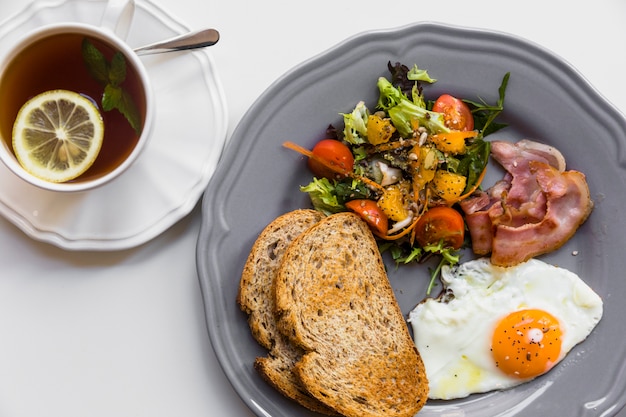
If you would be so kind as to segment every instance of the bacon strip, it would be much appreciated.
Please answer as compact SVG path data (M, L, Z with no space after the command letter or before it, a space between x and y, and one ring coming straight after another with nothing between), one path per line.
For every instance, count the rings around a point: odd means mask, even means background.
M466 220L470 233L474 252L479 255L491 254L492 263L502 266L512 266L534 257L557 249L570 239L581 224L588 218L593 206L584 174L576 171L565 171L565 160L559 151L552 147L524 139L516 144L500 141L492 141L492 156L508 171L504 178L486 191L479 192L461 203L461 207L466 214Z
M574 235L579 226L587 219L592 210L593 205L585 177L580 171L568 171L561 173L556 169L545 163L531 161L530 166L531 172L536 175L537 181L546 198L547 214L537 223L529 223L516 227L505 225L498 225L493 240L491 260L494 265L509 266L518 264L533 257L553 251L559 248Z

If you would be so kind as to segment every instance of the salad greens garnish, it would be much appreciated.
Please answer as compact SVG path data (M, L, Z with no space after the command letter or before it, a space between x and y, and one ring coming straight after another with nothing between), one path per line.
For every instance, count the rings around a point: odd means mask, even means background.
M136 104L128 91L122 87L122 83L126 80L126 62L125 58L121 52L117 51L113 56L109 62L101 51L86 38L82 41L82 51L83 59L89 72L94 79L104 86L101 103L104 111L109 111L116 109L123 114L138 135L141 131L141 116Z
M417 88L413 88L415 96L411 101L400 88L393 85L389 80L384 77L379 77L377 84L380 93L377 105L377 108L387 112L393 124L401 135L404 137L410 136L414 130L414 124L416 120L433 133L450 132L445 123L442 113L437 113L427 110L422 94L417 92Z
M378 95L374 112L361 100L349 113L343 113L343 130L330 125L326 132L328 138L338 140L353 155L354 165L351 171L341 171L334 177L314 177L310 183L299 188L309 194L313 207L328 215L354 208L357 201L363 202L361 215L366 217L383 216L389 218L390 226L382 231L374 229L381 253L388 252L397 266L413 263L422 263L434 256L439 258L437 265L431 272L427 293L431 293L443 266L457 264L461 256L460 250L469 245L469 238L463 231L465 226L461 218L451 230L437 228L446 232L428 240L418 230L419 220L427 218L426 213L436 216L431 208L445 206L448 213L460 202L479 187L486 170L491 148L485 137L507 126L496 120L504 108L505 93L510 74L505 74L498 89L498 99L494 105L480 98L476 100L450 98L461 102L473 124L465 130L450 127L449 114L441 110L441 104L427 99L424 92L424 86L438 81L416 65L410 68L400 63L393 65L389 62L387 66L391 76L377 78ZM383 214L371 212L372 201ZM301 148L300 152L312 157L311 153Z
M344 139L349 143L356 145L366 143L364 137L367 132L368 111L364 102L359 102L351 113L347 114L343 114L345 127L344 132Z
M372 195L372 191L366 187L363 183L357 180L342 181L332 180L324 177L322 178L313 178L312 182L305 186L300 187L300 191L308 193L315 209L322 212L327 215L344 211L346 211L345 202L353 199L364 198L370 198Z
M505 94L508 83L510 77L510 73L506 73L503 78L500 86L498 90L499 94L499 98L495 105L490 105L483 100L479 102L466 99L462 100L472 107L472 113L474 117L475 123L479 128L483 137L503 128L506 127L506 124L498 123L495 120L504 108L504 104Z
M407 78L408 80L417 81L422 81L430 83L434 83L438 80L431 78L426 70L418 68L415 64L407 73Z

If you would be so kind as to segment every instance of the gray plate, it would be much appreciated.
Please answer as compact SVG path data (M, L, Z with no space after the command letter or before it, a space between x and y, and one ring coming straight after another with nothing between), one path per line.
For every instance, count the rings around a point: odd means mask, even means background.
M309 148L324 135L328 123L340 124L339 112L349 112L360 99L373 107L377 99L376 78L387 74L386 63L397 61L427 69L438 81L424 91L432 98L443 92L472 99L479 96L494 103L503 74L512 72L505 103L504 119L510 126L489 138L515 141L527 137L556 146L564 153L569 167L586 173L595 204L594 212L578 232L561 250L541 258L577 272L605 300L605 316L588 339L571 351L567 358L548 374L516 388L447 402L428 402L419 416L612 416L626 404L626 342L626 279L624 192L626 188L626 119L570 65L541 47L507 34L428 23L420 23L396 29L360 34L293 69L278 80L255 102L237 127L203 199L203 220L197 247L197 263L211 342L228 379L246 404L259 416L314 415L277 394L252 369L254 357L267 354L251 337L244 314L238 309L235 300L240 274L249 251L258 233L273 219L286 211L309 206L308 197L297 189L311 180L302 158L281 146L289 139ZM425 294L428 268L422 265L396 269L389 263L389 277L405 315ZM499 173L493 169L484 184L491 185Z

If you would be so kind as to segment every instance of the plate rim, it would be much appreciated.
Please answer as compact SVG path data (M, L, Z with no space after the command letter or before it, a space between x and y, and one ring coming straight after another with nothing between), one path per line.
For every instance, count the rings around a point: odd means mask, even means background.
M468 33L487 37L498 38L498 42L513 42L521 47L531 49L543 58L552 62L570 77L581 81L580 88L587 94L602 103L602 107L610 113L606 118L617 122L616 129L626 132L626 119L623 113L587 80L585 76L566 60L541 45L516 35L500 31L434 22L419 22L388 29L380 29L358 33L295 66L277 79L257 98L236 127L222 159L223 165L230 166L237 160L235 149L240 147L249 127L247 121L260 111L263 105L276 89L301 75L319 60L337 54L355 42L367 43L369 38L401 37L420 29L433 29L444 30L456 33ZM203 297L209 337L221 367L235 390L248 407L258 416L272 415L258 403L235 377L242 374L235 364L229 363L226 353L227 347L221 332L230 332L224 326L211 323L211 317L224 306L224 300L219 300L212 296L213 290L211 284L219 284L220 278L216 259L210 259L211 247L219 246L229 231L229 226L220 209L215 207L214 196L224 195L224 190L231 186L231 181L213 181L208 187L202 202L202 222L197 244L197 266L200 284ZM618 399L606 411L618 411L626 406L626 398ZM626 169L623 143L619 143L619 165L622 171ZM216 178L221 178L223 172L218 172Z

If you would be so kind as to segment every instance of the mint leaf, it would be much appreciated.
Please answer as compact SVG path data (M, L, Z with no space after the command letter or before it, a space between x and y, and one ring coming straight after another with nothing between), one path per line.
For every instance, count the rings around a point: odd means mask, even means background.
M109 77L109 73L108 62L104 56L89 40L85 38L82 43L81 47L83 59L89 72L93 78L102 84L108 83Z
M138 135L141 133L141 116L139 110L135 104L130 94L126 91L122 89L122 94L121 99L118 103L117 108L126 118L132 127Z
M104 111L110 111L119 107L119 104L122 100L122 88L120 87L114 86L108 83L105 87L104 92L102 98L102 106Z
M126 80L126 61L124 55L118 51L113 55L110 64L106 59L104 55L86 38L82 41L82 51L83 59L91 75L99 82L104 85L104 90L101 103L104 111L109 111L116 109L124 116L138 135L141 133L141 115L131 96L121 85Z
M104 91L102 99L102 106L105 111L109 111L116 109L125 117L137 134L140 134L141 130L141 115L130 94L120 87L107 84Z
M116 52L112 58L111 64L109 68L108 75L108 79L110 84L117 86L124 82L126 75L126 64L124 56L120 52Z

